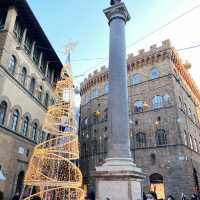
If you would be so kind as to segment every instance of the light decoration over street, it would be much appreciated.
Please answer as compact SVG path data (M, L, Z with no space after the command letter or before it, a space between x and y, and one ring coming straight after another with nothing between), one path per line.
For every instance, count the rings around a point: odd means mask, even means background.
M81 187L82 185L82 173L76 165L76 160L79 159L79 145L77 131L77 126L75 118L74 90L73 79L71 71L70 54L73 45L70 43L66 49L66 54L68 55L67 64L64 65L61 74L61 79L57 82L55 92L55 104L49 107L43 123L43 131L50 134L52 138L36 146L33 152L24 181L25 187L24 192L24 200L29 200L37 198L44 200L84 200L84 192ZM35 194L33 194L33 189L35 190ZM29 195L26 194L28 190Z

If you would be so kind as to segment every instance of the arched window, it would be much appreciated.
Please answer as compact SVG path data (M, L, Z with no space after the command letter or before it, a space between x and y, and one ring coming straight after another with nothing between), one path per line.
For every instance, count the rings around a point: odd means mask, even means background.
M136 102L135 100L134 107L134 112L142 112L143 110L143 101L141 100L137 100Z
M42 130L41 138L41 142L44 142L45 141L45 137L46 133L43 131Z
M179 95L179 105L181 109L182 107L182 102L183 104L181 97Z
M27 136L28 134L29 120L29 118L27 117L25 117L23 123L22 130L22 134L23 136Z
M30 84L30 93L33 95L34 94L36 82L34 78L32 78Z
M1 101L0 108L0 124L3 125L4 123L7 110L7 104L4 100L2 103Z
M166 93L163 97L163 99L165 103L165 104L169 104L170 102L170 96L167 94Z
M140 74L134 74L132 77L132 84L135 85L141 83L142 79Z
M48 107L49 101L49 94L47 93L46 92L45 97L44 103L46 107Z
M184 129L184 144L187 145L188 145L187 137L187 133Z
M11 74L14 75L16 68L16 62L17 64L16 58L13 54L10 58L9 63L8 69Z
M104 86L104 92L105 94L109 93L109 83L106 83Z
M166 133L164 129L157 129L156 132L156 144L159 145L166 145L167 143L167 137Z
M17 129L18 122L19 118L19 111L17 110L16 109L13 113L11 120L11 130L16 131Z
M192 112L190 108L188 110L188 114L192 119Z
M155 109L159 108L163 106L163 97L161 96L155 96L153 99L152 104L153 102L153 108Z
M38 87L37 96L39 101L40 100L41 102L42 98L43 88L41 85Z
M32 138L35 142L37 139L37 131L38 127L37 123L34 123L32 129Z
M193 139L191 135L190 134L189 139L191 149L194 149L193 144Z
M186 103L183 104L183 108L185 112L186 114L187 112L187 107Z
M27 71L25 67L23 67L21 74L21 76L20 81L23 86L25 85L27 75Z
M194 151L196 151L197 153L198 149L197 140L195 138L194 141Z
M145 147L146 145L146 137L145 133L139 132L141 133L137 133L136 136L136 147L141 148Z
M150 72L150 76L151 80L155 79L159 77L159 70L155 67L153 68L152 68Z

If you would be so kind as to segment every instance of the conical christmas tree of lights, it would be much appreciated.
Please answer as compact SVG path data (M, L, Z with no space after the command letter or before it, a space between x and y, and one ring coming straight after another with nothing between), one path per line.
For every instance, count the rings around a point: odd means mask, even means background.
M55 104L49 107L43 123L43 130L52 135L51 139L36 146L33 152L25 178L25 186L31 188L27 191L31 194L24 198L26 200L30 200L36 198L47 200L80 200L84 199L84 193L81 188L82 184L82 175L79 169L76 165L76 161L79 157L79 146L77 132L77 125L75 120L74 89L73 80L71 72L70 57L70 50L68 53L68 62L63 67L61 74L61 80L57 81L55 92ZM33 187L36 193L33 195Z

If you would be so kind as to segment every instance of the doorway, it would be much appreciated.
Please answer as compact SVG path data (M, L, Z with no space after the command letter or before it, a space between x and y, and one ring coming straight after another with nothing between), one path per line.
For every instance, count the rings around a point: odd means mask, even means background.
M156 192L158 200L159 199L165 199L165 191L164 187L163 176L157 173L153 174L150 177L150 191L152 191Z

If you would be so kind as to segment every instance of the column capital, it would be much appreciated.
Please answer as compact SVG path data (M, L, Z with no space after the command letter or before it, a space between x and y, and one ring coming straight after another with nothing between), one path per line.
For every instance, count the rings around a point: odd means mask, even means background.
M104 13L109 21L109 24L112 20L113 19L118 18L122 18L125 22L129 21L131 18L131 17L127 9L125 4L123 2L112 6L108 8L103 10Z

